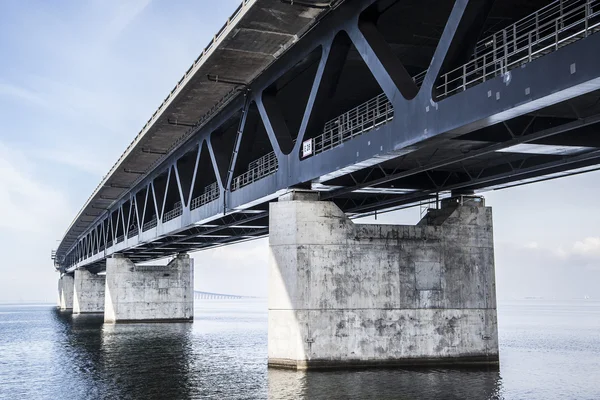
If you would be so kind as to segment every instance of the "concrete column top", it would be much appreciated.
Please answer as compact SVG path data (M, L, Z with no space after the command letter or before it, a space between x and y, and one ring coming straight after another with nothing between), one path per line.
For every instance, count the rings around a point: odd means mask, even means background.
M279 197L277 200L281 202L286 201L319 201L319 193L314 191L302 189L294 189Z

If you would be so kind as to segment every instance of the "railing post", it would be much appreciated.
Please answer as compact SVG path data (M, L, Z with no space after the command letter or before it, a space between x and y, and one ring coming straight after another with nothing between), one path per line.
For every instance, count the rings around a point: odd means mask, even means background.
M516 24L513 24L513 53L516 53L517 51L517 35Z
M493 54L493 60L494 64L496 64L497 56L497 43L496 34L494 34L493 37L493 50L492 48Z
M505 41L504 44L504 69L502 72L502 73L506 73L508 70L508 42ZM506 37L506 32L505 34L505 39Z
M361 118L360 116L361 124L361 133L364 132L365 128L365 119L363 115Z
M564 22L563 15L564 9L563 4L563 0L561 0L559 1L560 13L559 18L557 21L558 23L559 19L561 21L560 23L561 27L564 27Z
M529 44L528 47L528 59L530 63L532 60L532 34L533 33L529 32L528 39Z
M537 10L535 13L535 27L536 37L536 41L539 41L539 13Z
M445 89L444 92L444 96L447 96L448 92L448 73L444 74L445 81L444 85Z
M464 92L466 89L466 64L464 64L462 70L463 68L462 81L463 81L462 86Z
M559 38L559 21L557 18L555 25L555 50L558 50ZM562 7L562 0L561 2L561 9Z
M502 31L503 35L503 41L504 53L503 51L504 58L506 58L508 54L508 47L507 30L505 29Z
M486 80L486 58L487 54L484 54L483 57L483 68L482 66L483 82L487 81Z
M584 37L588 37L589 22L590 8L589 10L590 4L590 0L586 0L585 5L585 11L584 9L585 15L585 19L584 24L585 26Z

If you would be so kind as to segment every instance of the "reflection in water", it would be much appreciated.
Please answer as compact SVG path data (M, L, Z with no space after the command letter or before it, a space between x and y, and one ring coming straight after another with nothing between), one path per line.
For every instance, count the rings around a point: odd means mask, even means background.
M268 370L269 399L295 399L299 397L310 399L454 399L501 399L500 391L500 375L498 370L480 369L412 369L408 370L396 369L373 369L369 370L339 371L332 372L322 371L299 372L280 370Z
M102 315L73 316L49 306L0 306L0 399L46 399L50 400L91 399L378 399L542 399L555 398L600 399L600 388L596 375L600 367L600 303L566 303L562 304L524 303L499 307L501 361L500 370L470 369L384 369L301 372L282 370L267 370L267 312L265 301L208 301L196 303L195 323L140 324L104 325Z
M134 393L136 398L151 399L185 399L190 397L190 364L191 344L190 337L192 325L188 323L170 323L168 324L131 324L103 325L101 332L102 340L101 351L105 373L104 380L110 382L119 389L121 396Z
M52 339L54 364L53 368L59 370L64 377L58 382L53 382L57 392L65 398L74 398L78 396L82 398L89 398L95 393L104 392L104 388L98 387L98 377L102 370L101 343L101 329L103 322L103 315L99 314L71 315L71 313L54 309L53 313L54 327L53 331L55 335Z
M60 337L56 344L62 367L69 370L69 379L63 383L61 394L67 397L80 398L106 398L183 399L190 398L189 361L191 343L190 338L192 325L188 323L156 324L103 324L103 314L72 315L54 309L54 315Z

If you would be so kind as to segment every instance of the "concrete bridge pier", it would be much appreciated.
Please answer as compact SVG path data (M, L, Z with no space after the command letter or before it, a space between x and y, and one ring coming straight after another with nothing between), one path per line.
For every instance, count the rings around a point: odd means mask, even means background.
M73 309L74 278L72 275L62 274L58 281L58 309L65 311L69 311Z
M84 269L76 269L74 275L73 314L90 313L100 313L104 312L105 296L105 276L94 274Z
M120 254L116 254L107 259L106 270L106 289L104 311L104 321L109 323L128 322L162 322L193 321L193 302L194 298L193 287L193 261L188 254L180 254L166 266L146 265L137 265Z
M469 364L473 363L498 364L498 351L492 217L492 212L481 197L461 196L444 201L440 210L432 210L415 226L369 225L354 224L333 202L320 202L316 193L294 191L282 196L277 203L270 203L269 269L268 366L300 369L363 366Z

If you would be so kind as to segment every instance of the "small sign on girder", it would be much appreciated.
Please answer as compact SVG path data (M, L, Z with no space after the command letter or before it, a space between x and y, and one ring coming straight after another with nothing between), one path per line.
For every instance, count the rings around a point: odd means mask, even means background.
M307 139L309 140L305 140L302 145L302 158L305 158L313 154L313 139Z

